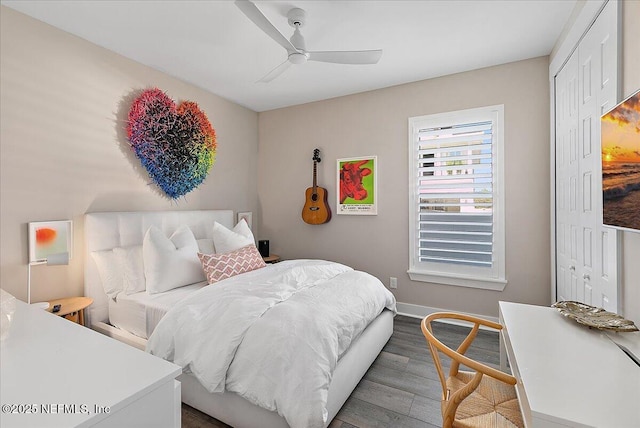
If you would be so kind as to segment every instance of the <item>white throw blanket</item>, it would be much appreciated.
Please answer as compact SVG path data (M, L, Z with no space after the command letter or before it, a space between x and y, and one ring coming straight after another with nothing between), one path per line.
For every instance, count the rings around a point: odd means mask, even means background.
M192 372L209 392L231 391L266 409L279 412L293 428L324 427L327 417L326 405L328 389L337 361L370 322L386 308L395 311L395 298L376 277L337 263L317 260L296 260L283 262L237 276L203 288L180 302L165 315L148 340L147 351L175 363Z

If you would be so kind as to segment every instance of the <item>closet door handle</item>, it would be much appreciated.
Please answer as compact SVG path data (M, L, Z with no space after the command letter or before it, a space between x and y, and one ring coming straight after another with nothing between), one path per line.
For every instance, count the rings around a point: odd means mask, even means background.
M590 280L590 275L588 274L584 274L583 277L584 280Z
M569 266L569 270L575 271L575 267L576 266L573 265Z

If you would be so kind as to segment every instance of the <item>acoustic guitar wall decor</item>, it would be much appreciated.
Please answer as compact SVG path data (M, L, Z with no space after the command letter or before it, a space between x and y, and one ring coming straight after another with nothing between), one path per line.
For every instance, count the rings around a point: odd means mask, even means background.
M302 219L309 224L316 225L329 222L331 218L331 211L327 201L327 191L325 188L317 186L317 163L321 162L321 159L319 155L319 149L314 149L313 164L313 186L306 189L305 196L305 204L302 213Z

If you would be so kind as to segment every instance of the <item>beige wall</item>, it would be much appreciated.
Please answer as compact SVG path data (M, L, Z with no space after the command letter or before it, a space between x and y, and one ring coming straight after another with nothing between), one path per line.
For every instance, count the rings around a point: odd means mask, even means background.
M35 267L34 272L34 300L82 294L82 214L91 211L224 208L253 211L259 239L271 239L272 251L287 257L321 257L341 261L370 272L388 283L388 276L398 277L397 299L402 302L496 316L498 299L541 304L549 304L549 200L548 129L549 125L548 58L540 58L259 114L255 113L184 82L148 68L2 6L1 20L0 195L1 253L1 287L21 298L26 298L27 222L54 219L74 219L75 255L69 267ZM509 283L503 293L409 281L408 274L407 117L505 103L506 132L507 272ZM210 117L219 138L218 160L205 184L182 200L172 203L151 190L125 145L121 123L131 91L157 85L175 99L195 100ZM311 155L314 147L322 148L323 161L319 166L319 184L329 189L330 204L335 211L335 159L343 157L377 154L379 162L380 215L373 217L335 216L327 225L309 226L300 219L305 188L311 184ZM628 95L640 87L640 30L631 23L631 17L640 15L640 2L623 1L623 95ZM640 320L640 264L631 262L640 256L640 234L624 233L622 273L626 316Z
M257 113L160 72L156 71L2 6L1 11L1 47L0 165L1 287L21 299L26 299L28 250L27 241L27 222L32 221L70 219L74 221L74 256L69 267L35 267L32 290L34 301L83 294L83 213L100 211L182 209L232 209L236 211L257 211ZM217 133L218 145L217 161L203 185L175 203L154 192L126 145L123 130L131 92L151 86L160 87L174 100L194 100L208 116Z
M346 263L373 274L387 284L391 276L398 278L398 288L394 292L399 302L497 316L497 301L504 300L546 305L550 303L549 218L549 113L548 56L299 106L259 113L259 192L261 220L261 238L270 239L273 251L287 258L310 257L326 258ZM506 241L508 285L503 292L490 291L411 281L406 273L408 264L408 117L493 105L505 104ZM379 214L375 216L335 216L336 159L345 157L378 155ZM304 223L301 218L305 187L311 186L312 152L315 147L321 148L322 161L318 170L319 185L327 188L334 217L328 224L315 226Z
M640 1L634 0L627 0L622 3L623 10L622 29L622 96L625 98L640 89L640 29L637 18L640 14ZM622 247L623 256L621 268L622 272L623 302L623 316L633 320L640 326L640 233L623 232Z

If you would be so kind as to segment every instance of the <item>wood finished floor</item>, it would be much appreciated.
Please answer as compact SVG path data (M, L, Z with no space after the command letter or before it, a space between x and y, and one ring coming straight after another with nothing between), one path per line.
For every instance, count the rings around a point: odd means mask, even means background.
M433 362L427 348L425 340L420 329L420 320L403 316L397 316L394 321L394 333L384 348L328 428L384 428L441 427L440 400L441 388ZM497 332L481 331L466 355L497 368L499 364L499 340ZM225 428L229 426L183 403L182 408L182 428ZM462 327L439 323L435 323L434 330L437 337L447 345L456 348L470 330Z

